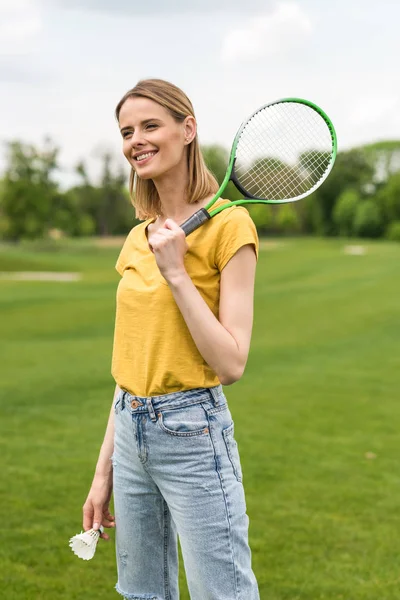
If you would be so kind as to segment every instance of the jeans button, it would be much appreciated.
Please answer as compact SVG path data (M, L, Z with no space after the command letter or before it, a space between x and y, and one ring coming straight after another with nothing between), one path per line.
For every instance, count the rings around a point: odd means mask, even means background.
M142 405L142 403L140 401L136 400L132 400L131 403L131 407L133 408L137 408L137 407Z

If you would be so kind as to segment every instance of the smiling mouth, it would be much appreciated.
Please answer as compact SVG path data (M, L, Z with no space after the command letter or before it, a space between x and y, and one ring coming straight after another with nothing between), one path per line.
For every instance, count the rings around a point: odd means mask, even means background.
M140 163L141 162L153 156L158 152L156 151L152 151L150 152L144 153L134 158L135 161Z

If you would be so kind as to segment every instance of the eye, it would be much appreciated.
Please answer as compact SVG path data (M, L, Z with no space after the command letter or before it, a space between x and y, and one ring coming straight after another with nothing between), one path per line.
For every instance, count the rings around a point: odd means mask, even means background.
M157 128L157 124L153 123L149 123L146 125L146 129L152 129Z
M122 134L122 138L125 139L131 135L132 135L132 132L130 131L124 131Z

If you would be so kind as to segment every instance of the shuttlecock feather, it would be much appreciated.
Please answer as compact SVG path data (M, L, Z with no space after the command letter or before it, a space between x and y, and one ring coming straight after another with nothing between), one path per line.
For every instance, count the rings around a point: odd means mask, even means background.
M82 532L72 537L69 542L69 545L74 553L80 558L84 560L90 560L94 556L97 544L100 534L105 529L101 526L99 530L91 529L85 532Z

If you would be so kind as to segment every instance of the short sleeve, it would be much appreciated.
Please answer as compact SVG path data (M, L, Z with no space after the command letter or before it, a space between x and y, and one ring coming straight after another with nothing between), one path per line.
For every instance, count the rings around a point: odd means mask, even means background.
M117 260L115 267L119 274L122 276L125 268L127 266L131 252L132 243L131 242L131 232L127 237L123 245Z
M245 245L250 244L254 246L256 257L258 260L259 242L256 227L247 210L242 207L235 207L222 212L227 213L221 223L216 242L215 263L220 272L240 248Z

